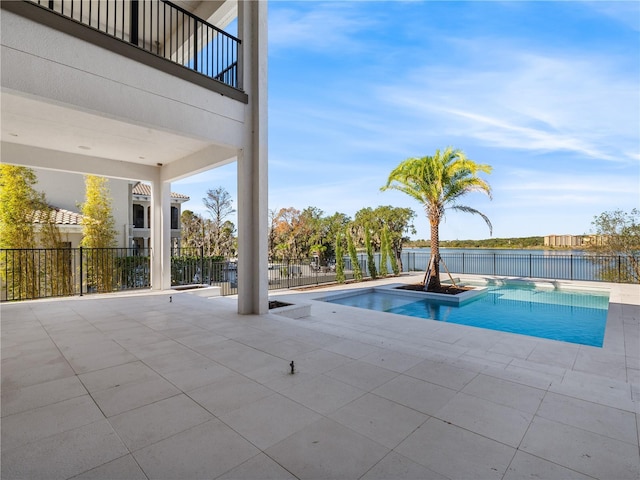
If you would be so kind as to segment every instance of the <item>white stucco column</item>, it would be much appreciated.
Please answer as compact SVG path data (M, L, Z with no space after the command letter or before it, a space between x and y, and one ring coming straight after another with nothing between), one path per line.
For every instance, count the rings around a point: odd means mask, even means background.
M241 64L242 86L249 98L245 125L244 146L238 153L238 313L243 314L263 314L268 312L268 248L267 243L268 231L267 118L267 1L240 0L238 4L239 20L239 33L242 40L242 55Z
M150 239L151 243L151 279L152 289L157 290L169 289L171 286L171 264L170 251L171 243L170 220L170 196L171 184L168 182L162 182L159 180L151 181L151 235Z

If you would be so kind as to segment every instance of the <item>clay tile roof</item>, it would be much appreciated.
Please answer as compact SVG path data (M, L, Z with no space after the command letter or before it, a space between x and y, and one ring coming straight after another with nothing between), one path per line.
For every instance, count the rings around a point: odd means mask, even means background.
M132 193L138 195L151 196L151 189L150 185L142 183L137 183L133 188ZM183 194L172 192L171 195L172 198L189 200L191 198L188 196Z
M52 206L50 206L50 220L57 225L81 225L83 216L81 214ZM39 224L47 222L46 212L38 210L34 212L34 218L33 223Z

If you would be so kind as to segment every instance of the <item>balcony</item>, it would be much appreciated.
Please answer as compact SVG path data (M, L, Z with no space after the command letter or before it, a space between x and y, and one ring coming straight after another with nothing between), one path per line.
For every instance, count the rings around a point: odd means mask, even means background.
M246 103L247 97L242 91L238 64L241 46L241 40L173 3L160 0L28 0L23 2L11 2L3 7L52 27L160 69Z

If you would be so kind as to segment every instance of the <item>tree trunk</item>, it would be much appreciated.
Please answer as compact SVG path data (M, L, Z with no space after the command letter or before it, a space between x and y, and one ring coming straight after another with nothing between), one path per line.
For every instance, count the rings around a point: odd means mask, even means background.
M439 249L439 221L430 218L431 229L430 227L431 237L430 243L431 253L431 258L434 258L431 268L430 280L427 286L427 291L432 291L440 288L439 267L440 254Z

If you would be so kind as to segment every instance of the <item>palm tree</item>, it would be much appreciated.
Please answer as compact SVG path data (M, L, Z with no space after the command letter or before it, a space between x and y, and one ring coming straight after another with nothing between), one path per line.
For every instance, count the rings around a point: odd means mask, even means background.
M436 260L432 263L429 285L425 286L427 290L434 290L440 288L439 269L440 254L439 249L439 226L445 215L445 210L450 209L479 215L484 219L492 234L492 226L487 216L472 207L457 204L457 199L470 192L476 191L485 192L491 199L491 188L487 182L478 176L478 172L491 173L492 167L488 165L479 164L467 158L463 151L448 146L444 151L437 150L435 155L418 158L409 158L400 163L390 174L386 184L380 190L395 189L407 194L422 204L429 220L431 232L431 257Z

